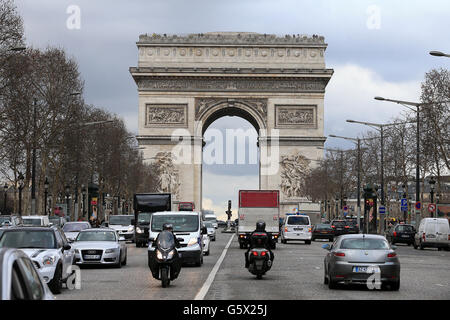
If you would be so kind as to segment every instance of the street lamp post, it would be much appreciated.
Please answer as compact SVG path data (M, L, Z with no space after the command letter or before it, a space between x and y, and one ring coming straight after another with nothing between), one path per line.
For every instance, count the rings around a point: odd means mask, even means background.
M8 186L6 182L5 181L4 190L4 207L3 214L6 214L7 202L7 194Z
M47 176L44 183L44 214L45 215L49 214L48 213L47 210L47 200L48 194L49 182Z
M67 214L68 219L70 216L70 205L69 200L70 190L70 186L68 185L67 184L65 188L66 198Z
M19 174L19 178L18 176L19 182L19 216L22 216L22 191L24 187L24 177L22 173L20 171Z

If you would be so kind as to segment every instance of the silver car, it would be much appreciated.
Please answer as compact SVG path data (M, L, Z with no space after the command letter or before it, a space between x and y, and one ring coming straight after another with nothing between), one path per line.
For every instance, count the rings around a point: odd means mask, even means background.
M212 222L207 221L203 223L205 224L204 225L207 229L207 233L211 241L216 241L216 230Z
M91 228L91 226L89 222L85 221L79 221L77 222L69 222L65 223L62 229L66 237L70 242L74 241L80 231L82 230Z
M127 263L127 249L124 238L119 236L117 232L113 229L107 228L94 228L90 229L81 230L72 245L75 250L75 264L92 264L113 265L119 268Z
M0 300L53 300L55 299L47 285L36 270L33 263L27 255L20 250L11 248L0 248Z
M400 262L394 249L397 247L390 245L384 236L363 234L351 234L338 236L332 245L326 244L321 247L328 250L328 252L324 260L324 283L328 285L330 289L335 289L338 283L364 283L368 285L377 277L379 283L384 286L389 285L392 290L399 290L400 284Z

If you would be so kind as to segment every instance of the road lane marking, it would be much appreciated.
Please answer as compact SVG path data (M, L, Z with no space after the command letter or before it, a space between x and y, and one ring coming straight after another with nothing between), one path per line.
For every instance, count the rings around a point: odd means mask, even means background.
M216 274L222 262L223 261L227 251L234 237L234 234L233 234L225 247L221 255L216 263L202 287L197 294L194 299L195 300L203 300L211 285L214 280Z

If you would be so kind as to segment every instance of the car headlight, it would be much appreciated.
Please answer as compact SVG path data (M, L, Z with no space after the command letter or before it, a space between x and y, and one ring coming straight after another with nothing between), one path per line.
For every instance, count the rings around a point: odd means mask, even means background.
M196 238L191 238L188 243L187 246L191 246L196 244L198 243L198 239Z
M168 253L167 258L170 259L173 257L175 251L173 250L172 250Z
M134 231L134 227L132 226L128 228L128 232L133 232Z
M105 254L112 253L113 253L117 250L114 248L110 248L112 249L107 249L105 250Z
M43 258L43 262L42 262L44 266L49 266L54 264L56 260L57 259L53 256L46 256Z
M137 233L143 233L143 230L141 228L137 227L136 230Z

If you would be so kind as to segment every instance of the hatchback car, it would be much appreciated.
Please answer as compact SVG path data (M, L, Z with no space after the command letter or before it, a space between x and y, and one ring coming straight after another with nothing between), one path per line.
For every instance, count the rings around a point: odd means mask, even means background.
M334 238L333 229L332 229L330 224L318 224L313 227L312 232L312 236L311 240L314 241L317 239L325 239L330 241L331 242Z
M331 228L332 226L333 230L335 236L339 236L345 234L347 234L350 228L347 224L345 220L333 220L331 223Z
M343 235L337 238L330 247L329 243L322 246L328 250L324 260L324 284L328 284L330 289L336 288L337 284L341 282L348 284L357 283L364 284L369 284L369 278L375 273L379 273L379 280L382 286L389 285L392 290L399 290L400 284L400 263L395 250L396 246L390 246L385 237L378 235L357 234L355 235Z
M416 231L413 225L407 224L397 224L389 229L386 234L386 237L388 241L392 244L401 243L405 243L411 246L414 242L414 238Z
M93 228L91 229L87 229L80 231L76 239L72 244L75 251L75 264L92 264L113 265L118 268L119 268L127 263L127 249L124 237L120 237L116 230L108 228Z
M54 297L48 287L34 267L33 263L27 255L20 250L8 248L0 248L0 300L54 300Z
M205 221L204 224L205 228L206 227L209 238L210 236L211 241L216 241L216 231L214 226L213 223L209 222L210 221Z

